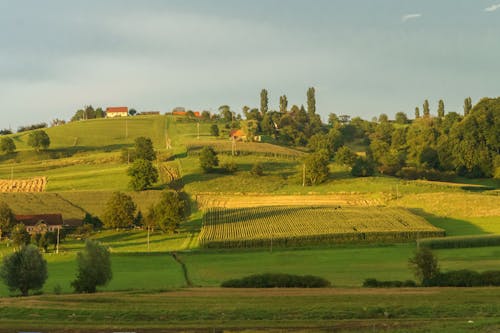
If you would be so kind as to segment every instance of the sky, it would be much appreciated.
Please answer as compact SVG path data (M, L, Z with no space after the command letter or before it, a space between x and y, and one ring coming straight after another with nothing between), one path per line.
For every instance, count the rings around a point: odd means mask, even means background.
M261 88L268 88L271 109L277 109L280 95L286 94L290 104L306 104L306 90L312 86L316 88L317 110L325 122L329 113L346 114L370 119L384 112L391 118L400 110L413 117L414 109L428 99L434 114L439 99L444 99L447 111L462 111L463 99L470 96L474 102L485 96L494 97L500 95L500 0L217 0L93 0L79 1L53 0L0 0L0 128L9 128L56 119L68 119L82 106L129 106L141 111L155 110L166 112L179 105L188 109L217 111L219 106L226 104L239 113L243 106L258 107Z

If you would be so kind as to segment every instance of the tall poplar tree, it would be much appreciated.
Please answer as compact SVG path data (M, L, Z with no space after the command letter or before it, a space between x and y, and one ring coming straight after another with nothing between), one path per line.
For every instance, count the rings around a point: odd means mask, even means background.
M425 100L423 106L423 114L424 118L426 118L430 117L430 109L428 100Z
M286 95L282 95L284 96L280 96L280 112L282 113L286 113L287 111L288 102L287 97Z
M415 119L421 118L420 117L420 112L419 107L416 107L415 110Z
M467 116L472 108L472 101L471 97L469 97L464 100L464 116Z
M260 95L260 106L261 104L260 110L262 114L263 115L267 113L268 109L268 92L266 89L262 89Z
M439 119L440 118L444 118L445 113L445 109L444 102L442 99L440 99L438 105L438 111L437 111Z
M314 87L310 87L307 92L307 112L309 116L311 116L315 114L316 110L316 106L315 91Z

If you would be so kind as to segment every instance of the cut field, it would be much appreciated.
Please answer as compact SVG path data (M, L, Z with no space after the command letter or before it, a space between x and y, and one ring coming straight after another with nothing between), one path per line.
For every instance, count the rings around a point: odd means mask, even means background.
M190 142L186 144L187 153L190 155L198 155L202 148L208 146L213 148L216 152L221 154L242 155L258 155L277 158L294 159L299 158L305 154L298 150L290 148L267 143L251 142L233 142L228 139L224 139L220 140L209 140Z
M313 207L299 206L297 207L262 207L235 209L227 209L213 208L208 210L203 217L203 226L199 236L199 242L201 246L212 248L249 247L266 247L272 244L280 246L297 246L311 244L328 244L365 242L406 241L426 237L444 236L444 230L435 227L428 223L422 218L411 213L406 210L398 208L340 206L328 207Z

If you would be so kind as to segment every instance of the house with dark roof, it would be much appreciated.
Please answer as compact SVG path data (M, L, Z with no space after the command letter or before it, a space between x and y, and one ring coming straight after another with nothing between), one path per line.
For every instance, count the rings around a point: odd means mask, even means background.
M32 215L15 215L16 221L25 225L27 230L30 234L37 233L44 233L48 231L55 231L60 230L64 228L75 228L82 225L83 221L78 219L63 220L62 215L60 214L34 214Z
M127 117L128 115L128 107L107 107L106 112L106 116L107 118L122 117Z

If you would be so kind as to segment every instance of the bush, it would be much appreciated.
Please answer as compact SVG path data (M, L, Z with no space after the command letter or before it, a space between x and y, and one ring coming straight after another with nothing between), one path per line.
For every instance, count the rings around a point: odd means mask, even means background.
M233 161L229 161L231 162L226 162L221 165L222 168L225 172L230 173L236 173L234 172L238 171L238 165Z
M365 177L372 176L374 173L374 168L373 163L366 159L361 157L358 157L355 161L353 166L351 170L351 175L355 176L356 177Z
M487 271L480 273L480 278L483 286L500 286L500 271Z
M40 124L36 124L24 126L20 126L17 131L19 133L31 130L39 129L43 128L47 128L48 127L47 123L38 123Z
M370 288L392 288L411 287L415 287L417 286L416 282L412 280L400 281L380 281L376 279L372 278L365 279L363 283L363 287Z
M263 168L261 163L257 162L258 163L253 164L252 168L250 172L251 175L256 176L263 176L264 172L263 173Z
M331 283L327 280L320 277L309 275L302 276L296 275L276 273L267 273L265 274L253 275L239 279L228 280L222 283L220 287L231 288L319 288L330 287Z
M465 270L461 270L451 271L444 273L440 273L429 281L429 286L435 286L458 287L468 287L479 286L483 285L482 283L480 274L477 271Z

